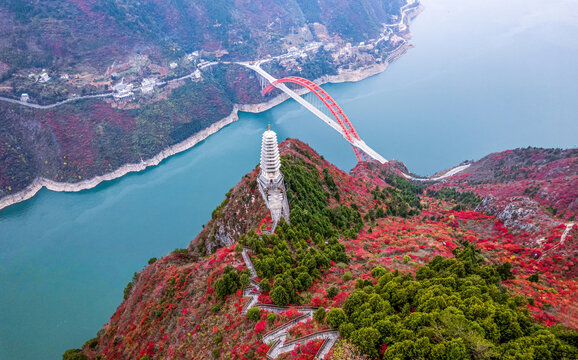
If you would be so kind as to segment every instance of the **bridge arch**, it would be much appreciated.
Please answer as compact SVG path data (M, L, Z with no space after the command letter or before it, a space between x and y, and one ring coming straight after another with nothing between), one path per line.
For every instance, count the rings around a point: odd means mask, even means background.
M318 85L308 79L292 76L276 80L268 85L261 94L266 95L276 88L276 85L284 83L293 83L301 86L307 89L318 98L324 104L341 127L346 139L352 144L356 141L362 141L346 114L334 99L324 90ZM368 156L363 152L359 150L356 146L352 145L353 150L358 161L368 160Z

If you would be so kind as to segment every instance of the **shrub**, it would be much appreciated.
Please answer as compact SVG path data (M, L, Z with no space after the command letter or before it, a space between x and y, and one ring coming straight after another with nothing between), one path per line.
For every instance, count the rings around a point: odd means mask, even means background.
M298 275L297 279L301 285L299 289L297 290L302 291L303 291L307 289L311 286L313 281L310 275L304 272L303 272Z
M347 339L348 339L353 331L355 331L355 326L351 323L342 323L339 327L339 334L342 338Z
M96 348L98 344L98 337L96 337L89 340L84 344L82 348L86 348L87 347L93 350L96 349Z
M175 248L177 249L173 250L172 254L178 257L182 258L186 258L189 254L189 253L188 249L184 248Z
M512 264L509 262L505 262L499 265L498 265L496 269L502 280L514 279L515 278L513 274L511 272Z
M528 281L536 283L537 282L539 282L539 274L537 273L535 273L531 275L527 278Z
M242 289L243 289L248 287L250 283L250 279L249 275L245 274L242 274L240 277L240 285Z
M85 360L87 359L86 355L83 354L80 349L71 349L66 351L63 355L63 360Z
M329 299L333 299L338 293L338 289L334 286L331 286L327 291L327 296Z
M347 317L345 313L342 309L336 308L332 308L327 314L326 319L326 323L333 328L339 328L339 326L343 323L347 321Z
M359 330L353 331L350 336L350 341L360 349L364 353L368 355L372 358L376 358L378 354L376 350L381 335L379 331L371 327L366 327ZM456 359L453 357L447 357L447 359Z
M252 307L254 308L249 309L247 313L247 318L253 321L255 321L259 320L260 316L260 309L256 307Z
M274 323L277 318L277 317L275 313L269 313L267 316L267 321L270 323Z
M315 311L313 316L315 321L321 324L323 324L325 319L326 313L325 309L324 307L320 307Z
M372 271L372 276L376 278L378 278L386 274L387 272L387 270L381 266L376 266Z
M255 327L255 333L260 333L264 331L266 327L266 321L263 320L258 322Z
M353 276L351 272L345 272L342 277L343 281L349 281L353 279Z
M281 306L287 306L290 302L290 298L286 290L281 286L277 286L271 291L270 296L272 300L276 305Z
M269 292L271 289L270 283L268 279L263 279L259 284L260 290L265 293Z
M150 265L154 264L157 260L157 258L156 257L152 257L148 260L148 264Z
M124 300L127 300L134 285L138 279L138 273L135 272L132 279L126 286L124 290L123 296Z
M241 284L240 278L237 272L232 266L227 266L224 271L223 276L216 281L214 287L218 297L223 300L227 297L225 296L235 293Z

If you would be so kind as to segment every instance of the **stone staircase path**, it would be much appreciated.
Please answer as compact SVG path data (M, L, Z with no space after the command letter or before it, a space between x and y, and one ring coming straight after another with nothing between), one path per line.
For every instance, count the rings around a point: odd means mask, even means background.
M331 330L314 333L293 341L287 342L290 329L298 324L313 318L313 314L317 308L311 307L297 307L296 309L301 315L278 327L263 336L263 342L271 345L266 357L271 360L275 359L280 355L294 350L298 345L307 343L312 340L324 339L324 341L317 353L314 359L323 359L329 352L340 336L336 330ZM259 304L258 298L261 293L259 285L254 279L258 276L249 255L251 250L243 247L242 256L245 263L251 274L251 281L249 286L243 290L243 296L250 298L249 303L243 308L242 313L246 314L249 309L254 307L278 314L289 310L289 307L283 307L265 304Z

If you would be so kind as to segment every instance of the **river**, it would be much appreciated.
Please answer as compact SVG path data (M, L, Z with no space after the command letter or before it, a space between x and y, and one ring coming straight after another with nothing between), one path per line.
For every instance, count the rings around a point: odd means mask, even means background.
M186 247L210 216L211 212L224 198L224 194L259 162L260 135L270 121L279 138L294 137L308 142L328 160L347 170L354 166L355 160L351 147L327 126L291 101L262 114L241 114L240 120L188 151L164 161L157 167L101 185L94 189L72 194L42 190L33 199L0 211L0 359L58 359L66 349L80 346L101 328L121 301L124 287L135 271L139 271L150 257L161 257L176 248ZM477 159L491 152L524 146L576 147L578 135L578 2L568 0L519 0L501 1L425 0L425 10L412 25L415 47L382 74L358 83L329 85L325 87L341 105L366 143L387 158L403 160L414 173L425 175L453 166L466 159Z

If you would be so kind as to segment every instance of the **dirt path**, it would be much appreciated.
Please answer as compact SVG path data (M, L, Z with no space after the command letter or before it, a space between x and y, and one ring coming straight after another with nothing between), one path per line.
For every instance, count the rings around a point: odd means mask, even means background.
M566 238L575 224L576 223L570 223L566 225L566 228L564 232L561 237L560 244L561 245L565 244Z
M561 236L560 241L557 245L548 250L543 252L541 256L542 257L552 252L556 249L564 244L568 235L572 229L575 224L576 223L568 223L567 225L566 223L566 228Z

